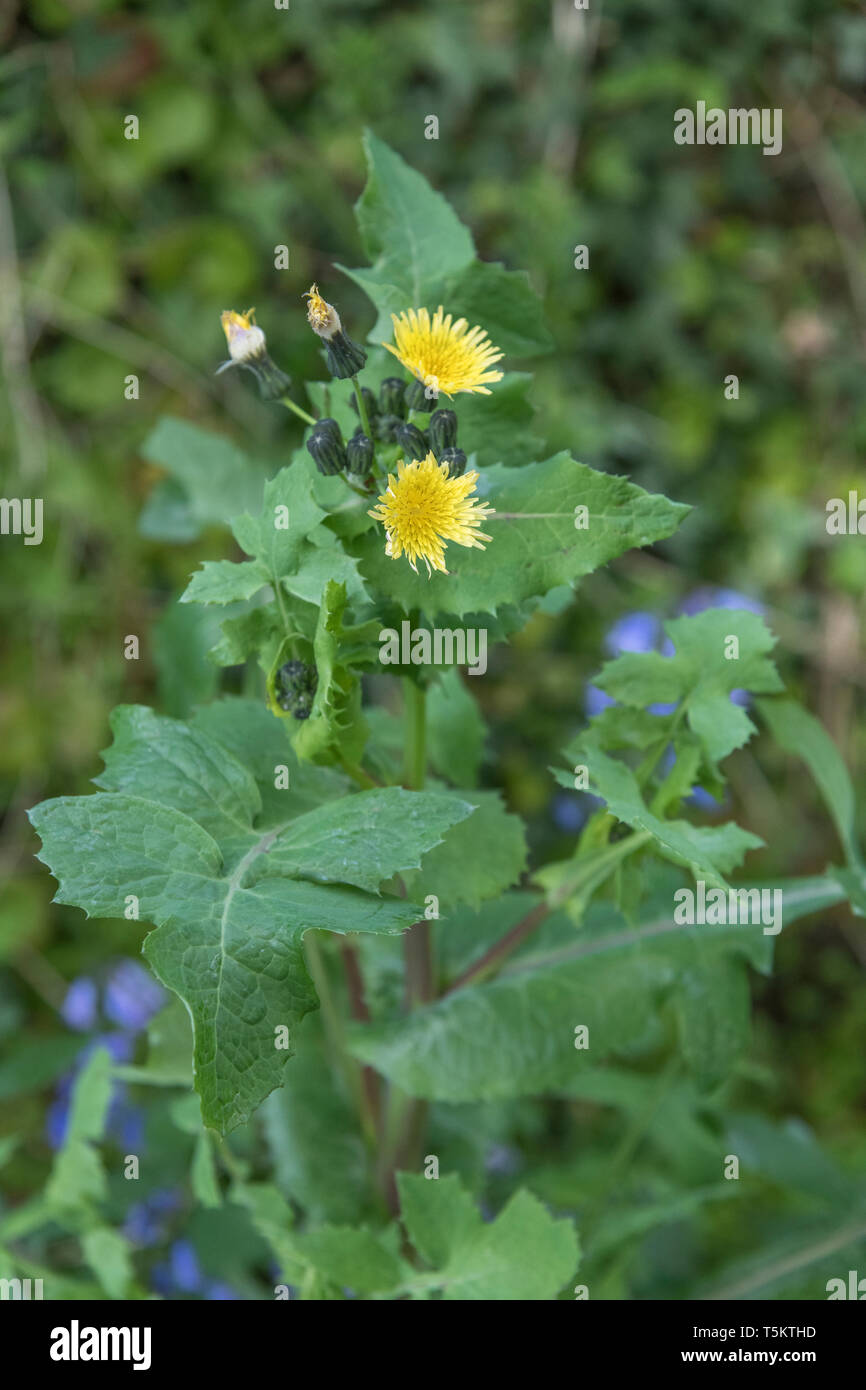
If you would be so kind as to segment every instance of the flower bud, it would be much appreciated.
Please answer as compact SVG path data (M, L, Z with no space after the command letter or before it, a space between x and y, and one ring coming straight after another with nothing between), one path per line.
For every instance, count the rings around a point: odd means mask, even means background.
M416 426L410 423L400 423L395 432L397 441L404 453L407 460L412 461L420 461L424 459L429 451L427 443L423 434Z
M335 436L338 441L342 441L342 434L338 422L334 419L330 417L323 417L316 421L314 428L315 433L325 435Z
M459 448L450 448L443 451L439 458L439 462L448 465L449 476L453 478L461 476L465 471L467 460L467 456L463 450Z
M399 378L391 377L383 380L380 386L379 395L380 408L383 414L389 414L404 419L406 415L405 396L405 383Z
M346 448L348 471L354 474L365 475L371 468L374 455L374 448L372 440L362 432L356 432L347 444Z
M437 395L433 392L428 396L424 383L415 378L406 388L405 397L407 409L427 413L435 409Z
M454 411L447 409L438 409L431 414L428 424L428 432L434 454L441 461L443 450L455 448L457 440L457 417Z
M275 683L277 700L281 709L292 713L295 718L301 720L308 718L311 712L318 681L315 666L307 664L299 660L291 660L279 668Z
M217 369L217 375L233 366L238 366L253 372L258 382L261 396L268 401L285 395L291 384L290 378L275 365L267 352L265 333L255 322L255 310L251 308L242 314L235 311L222 311L221 322L229 350L229 359Z
M367 411L368 421L372 422L378 413L378 404L374 394L368 387L361 387L361 394ZM357 401L353 393L350 402L351 407L356 414L360 414Z
M366 361L366 351L354 342L344 333L339 315L334 307L325 301L314 284L303 297L308 299L308 321L311 328L323 340L328 368L334 378L343 379L355 376L363 367Z
M371 425L377 440L383 443L393 443L396 437L395 432L402 422L397 415L387 413L378 415Z
M307 450L313 458L320 473L327 475L335 475L345 470L347 463L346 449L343 443L341 434L334 421L326 419L325 426L334 426L334 429L321 429L322 421L318 422L306 443Z

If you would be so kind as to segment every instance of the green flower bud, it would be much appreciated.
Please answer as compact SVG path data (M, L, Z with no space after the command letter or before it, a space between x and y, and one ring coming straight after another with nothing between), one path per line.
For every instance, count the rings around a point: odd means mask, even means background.
M425 384L415 378L406 388L405 397L407 408L419 412L428 413L434 410L436 406L437 394L431 390L429 396Z
M367 411L368 419L371 423L378 413L378 404L374 394L368 387L361 387L361 394ZM356 414L359 414L358 404L353 392L350 402L351 407Z
M306 442L307 449L314 460L320 473L327 475L335 475L345 470L347 463L346 449L338 428L335 431L331 429L320 430L321 420ZM326 421L326 425L335 425L334 421Z
M402 422L397 415L388 413L379 415L371 424L377 440L384 443L393 443L395 439L395 432Z
M311 713L318 681L315 666L307 664L299 660L291 660L279 668L275 682L277 699L281 709L292 713L295 718L300 720L308 718Z
M442 454L445 450L455 448L457 440L457 417L454 411L447 409L438 409L432 413L428 425L428 432L434 454L441 461Z
M373 441L364 432L357 432L350 440L346 448L348 469L349 473L364 475L369 471L372 464L374 453Z
M391 377L383 380L380 386L379 395L380 408L383 414L395 416L404 420L406 415L405 396L405 383L399 378Z
M342 441L342 433L339 425L337 421L330 417L323 417L317 420L314 429L315 433L335 437L338 441Z
M428 445L422 432L414 425L410 423L400 423L395 432L397 441L404 453L407 461L422 460L428 455Z
M325 343L326 362L331 375L337 379L346 379L356 376L364 367L367 356L366 351L340 331Z
M439 459L440 463L447 464L450 477L457 477L462 476L465 470L467 461L467 456L463 450L459 448L451 448L443 451Z

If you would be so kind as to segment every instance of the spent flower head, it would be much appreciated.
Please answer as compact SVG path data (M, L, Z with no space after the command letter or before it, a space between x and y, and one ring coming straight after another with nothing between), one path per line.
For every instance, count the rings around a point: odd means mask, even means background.
M302 297L308 300L307 315L310 328L323 340L328 368L334 378L344 379L356 376L366 362L366 351L350 339L343 329L340 317L335 307L327 302L320 294L317 285L313 285Z
M424 560L429 578L434 570L447 574L444 558L445 544L450 541L465 547L485 549L483 542L493 539L478 529L483 521L493 511L471 496L479 475L474 471L459 477L450 477L447 464L440 464L431 451L421 460L399 461L397 478L389 473L387 490L378 498L378 506L368 513L383 524L386 534L386 554L395 560L405 553L413 570L417 571L417 560Z
M264 331L255 323L255 309L251 308L242 313L232 310L224 310L221 315L221 322L228 346L229 358L216 370L218 374L234 366L239 366L252 372L257 379L262 397L268 400L274 400L285 394L291 385L290 378L274 364L268 353Z
M489 394L488 384L502 380L503 372L488 370L504 355L490 341L486 332L478 326L470 328L465 317L453 322L440 305L432 318L426 308L408 310L393 318L395 345L383 344L422 384L448 396L462 392Z

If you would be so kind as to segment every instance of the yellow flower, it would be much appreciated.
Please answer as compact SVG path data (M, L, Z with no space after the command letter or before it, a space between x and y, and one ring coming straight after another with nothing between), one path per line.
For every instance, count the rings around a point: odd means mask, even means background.
M450 477L447 464L439 464L431 451L422 461L398 462L398 477L389 474L387 491L379 497L379 506L368 513L384 525L386 533L386 555L395 559L405 552L411 566L417 573L416 562L420 557L426 565L429 579L433 569L448 574L444 561L445 543L450 540L464 547L485 548L482 542L493 539L477 529L491 510L469 495L474 489L479 474L471 472L459 477Z
M232 363L243 364L260 357L265 352L266 342L264 331L255 324L255 311L252 307L242 314L235 311L223 311L221 315L221 324L225 334Z
M396 346L384 344L417 379L435 391L449 396L459 392L490 394L486 384L502 380L503 372L487 370L504 355L489 340L487 333L478 326L469 329L465 318L452 322L451 314L446 316L441 305L431 319L427 308L411 309L398 316L392 314Z

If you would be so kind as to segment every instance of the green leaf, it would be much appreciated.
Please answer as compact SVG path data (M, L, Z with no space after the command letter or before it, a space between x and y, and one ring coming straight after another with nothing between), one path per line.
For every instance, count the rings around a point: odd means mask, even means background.
M322 1226L308 1234L296 1237L295 1245L300 1257L308 1261L318 1273L339 1286L350 1288L355 1294L369 1294L389 1291L400 1283L404 1270L403 1262L373 1233L362 1228L330 1226Z
M166 509L165 489L157 489L142 513L140 528L144 535L162 539L195 539L207 525L227 526L231 518L249 509L258 510L269 467L264 462L251 458L222 436L208 432L186 421L164 416L145 441L140 452L146 460L166 470L178 490L174 495L174 515Z
M470 787L476 786L482 758L486 729L479 707L456 669L445 670L429 690L427 704L427 738L430 761L435 771L457 786Z
M493 1222L485 1224L454 1176L429 1181L420 1175L398 1174L401 1214L415 1247L437 1271L417 1280L419 1288L440 1289L444 1301L551 1301L576 1272L580 1248L571 1221L553 1218L539 1200L524 1189L515 1194Z
M463 987L401 1020L352 1029L351 1046L355 1056L377 1068L408 1094L444 1101L461 1102L538 1093L566 1086L581 1070L609 1058L639 1055L662 1044L662 1009L686 987L697 1005L701 990L708 1009L721 963L732 957L768 970L773 942L759 926L679 927L669 914L627 930L620 916L601 906L591 911L576 944L551 950L542 947L517 954L492 983ZM588 1048L575 1047L575 1028L589 1028ZM730 1037L727 1021L720 1016L718 1026Z
M659 702L668 703L683 701L688 724L704 748L711 767L750 739L756 728L744 709L731 701L729 693L738 687L755 693L772 693L784 687L768 655L776 641L760 616L745 610L711 609L695 616L678 618L665 623L665 630L676 651L669 658L656 653L626 653L604 666L595 683L615 699L627 705L643 707ZM736 639L739 656L730 656L734 649L732 638Z
M848 864L858 865L860 861L860 853L856 838L856 805L854 789L848 771L835 743L818 720L792 699L763 699L758 704L759 712L766 721L775 740L787 752L804 760L814 778L835 823Z
M354 1224L368 1214L367 1158L351 1101L339 1086L339 1075L326 1054L317 1017L311 1018L300 1033L297 1054L285 1072L285 1085L266 1099L261 1113L274 1168L274 1179L285 1196L302 1208L310 1220Z
M193 574L186 590L180 599L181 603L215 604L223 605L249 599L270 580L266 572L254 561L238 563L226 560L204 562L201 569Z
M407 891L418 901L425 900L430 893L436 895L442 908L448 909L459 903L477 907L485 899L499 896L518 881L526 865L527 848L523 824L519 817L507 813L499 793L492 791L472 792L472 800L476 808L467 821L455 827L445 835L442 844L426 853L420 872L405 880Z
M544 462L528 464L520 470L499 466L488 469L478 483L483 502L500 514L486 520L482 529L493 538L482 551L450 544L446 551L447 575L414 574L403 556L398 561L385 555L384 533L380 527L349 544L367 583L408 613L417 608L429 616L440 613L494 612L503 605L518 604L566 583L574 587L579 579L632 547L649 545L671 534L689 509L657 495L649 494L624 479L597 472L562 452ZM575 507L588 507L588 529L575 529Z
M98 1153L94 1145L103 1135L112 1089L112 1061L106 1049L97 1047L75 1081L63 1145L56 1157L45 1191L47 1204L61 1217L86 1209L105 1198L107 1190L106 1176Z
M746 852L763 844L761 839L731 822L711 827L696 827L684 820L663 820L651 813L645 804L635 774L625 763L611 757L595 746L590 734L584 747L585 760L593 790L604 799L612 816L636 830L648 833L663 856L688 868L695 878L720 887L726 887L725 875L741 863Z
M469 814L469 805L447 793L411 793L397 787L350 796L266 829L254 824L261 806L253 773L203 732L134 709L120 712L118 744L108 753L103 781L114 789L88 797L55 799L34 808L30 817L43 839L42 855L59 881L57 900L75 904L93 916L121 917L133 894L141 917L157 926L143 948L159 979L185 1001L193 1018L196 1086L201 1097L205 1123L225 1131L244 1121L265 1095L279 1083L298 1023L317 1002L303 959L302 938L307 929L396 933L418 919L422 910L406 901L377 897L343 885L363 883L371 887L414 863L441 839L444 830ZM284 1030L289 1046L275 1045ZM121 789L131 785L139 789L134 797Z
M86 1231L81 1237L82 1252L86 1262L96 1276L109 1299L123 1302L128 1296L128 1290L133 1274L130 1245L121 1234L109 1227L99 1226Z
M484 468L497 463L513 466L522 466L538 457L542 442L533 430L534 410L527 397L533 379L529 374L506 373L501 381L492 388L495 393L492 398L470 393L461 393L448 403L458 416L458 435L460 446L472 459L471 466Z
M455 274L446 276L417 307L425 303L432 311L441 303L455 319L464 317L470 325L481 324L497 347L508 355L524 358L551 351L554 343L547 325L542 304L525 271L510 271L500 264L475 260ZM493 388L498 400L499 386Z
M429 287L444 275L464 269L474 256L474 243L445 198L433 191L423 176L408 166L400 156L368 131L363 137L369 180L354 210L364 249L373 264L372 268L346 271L367 293L380 310L380 317L370 336L378 340L391 336L390 314L425 304Z

